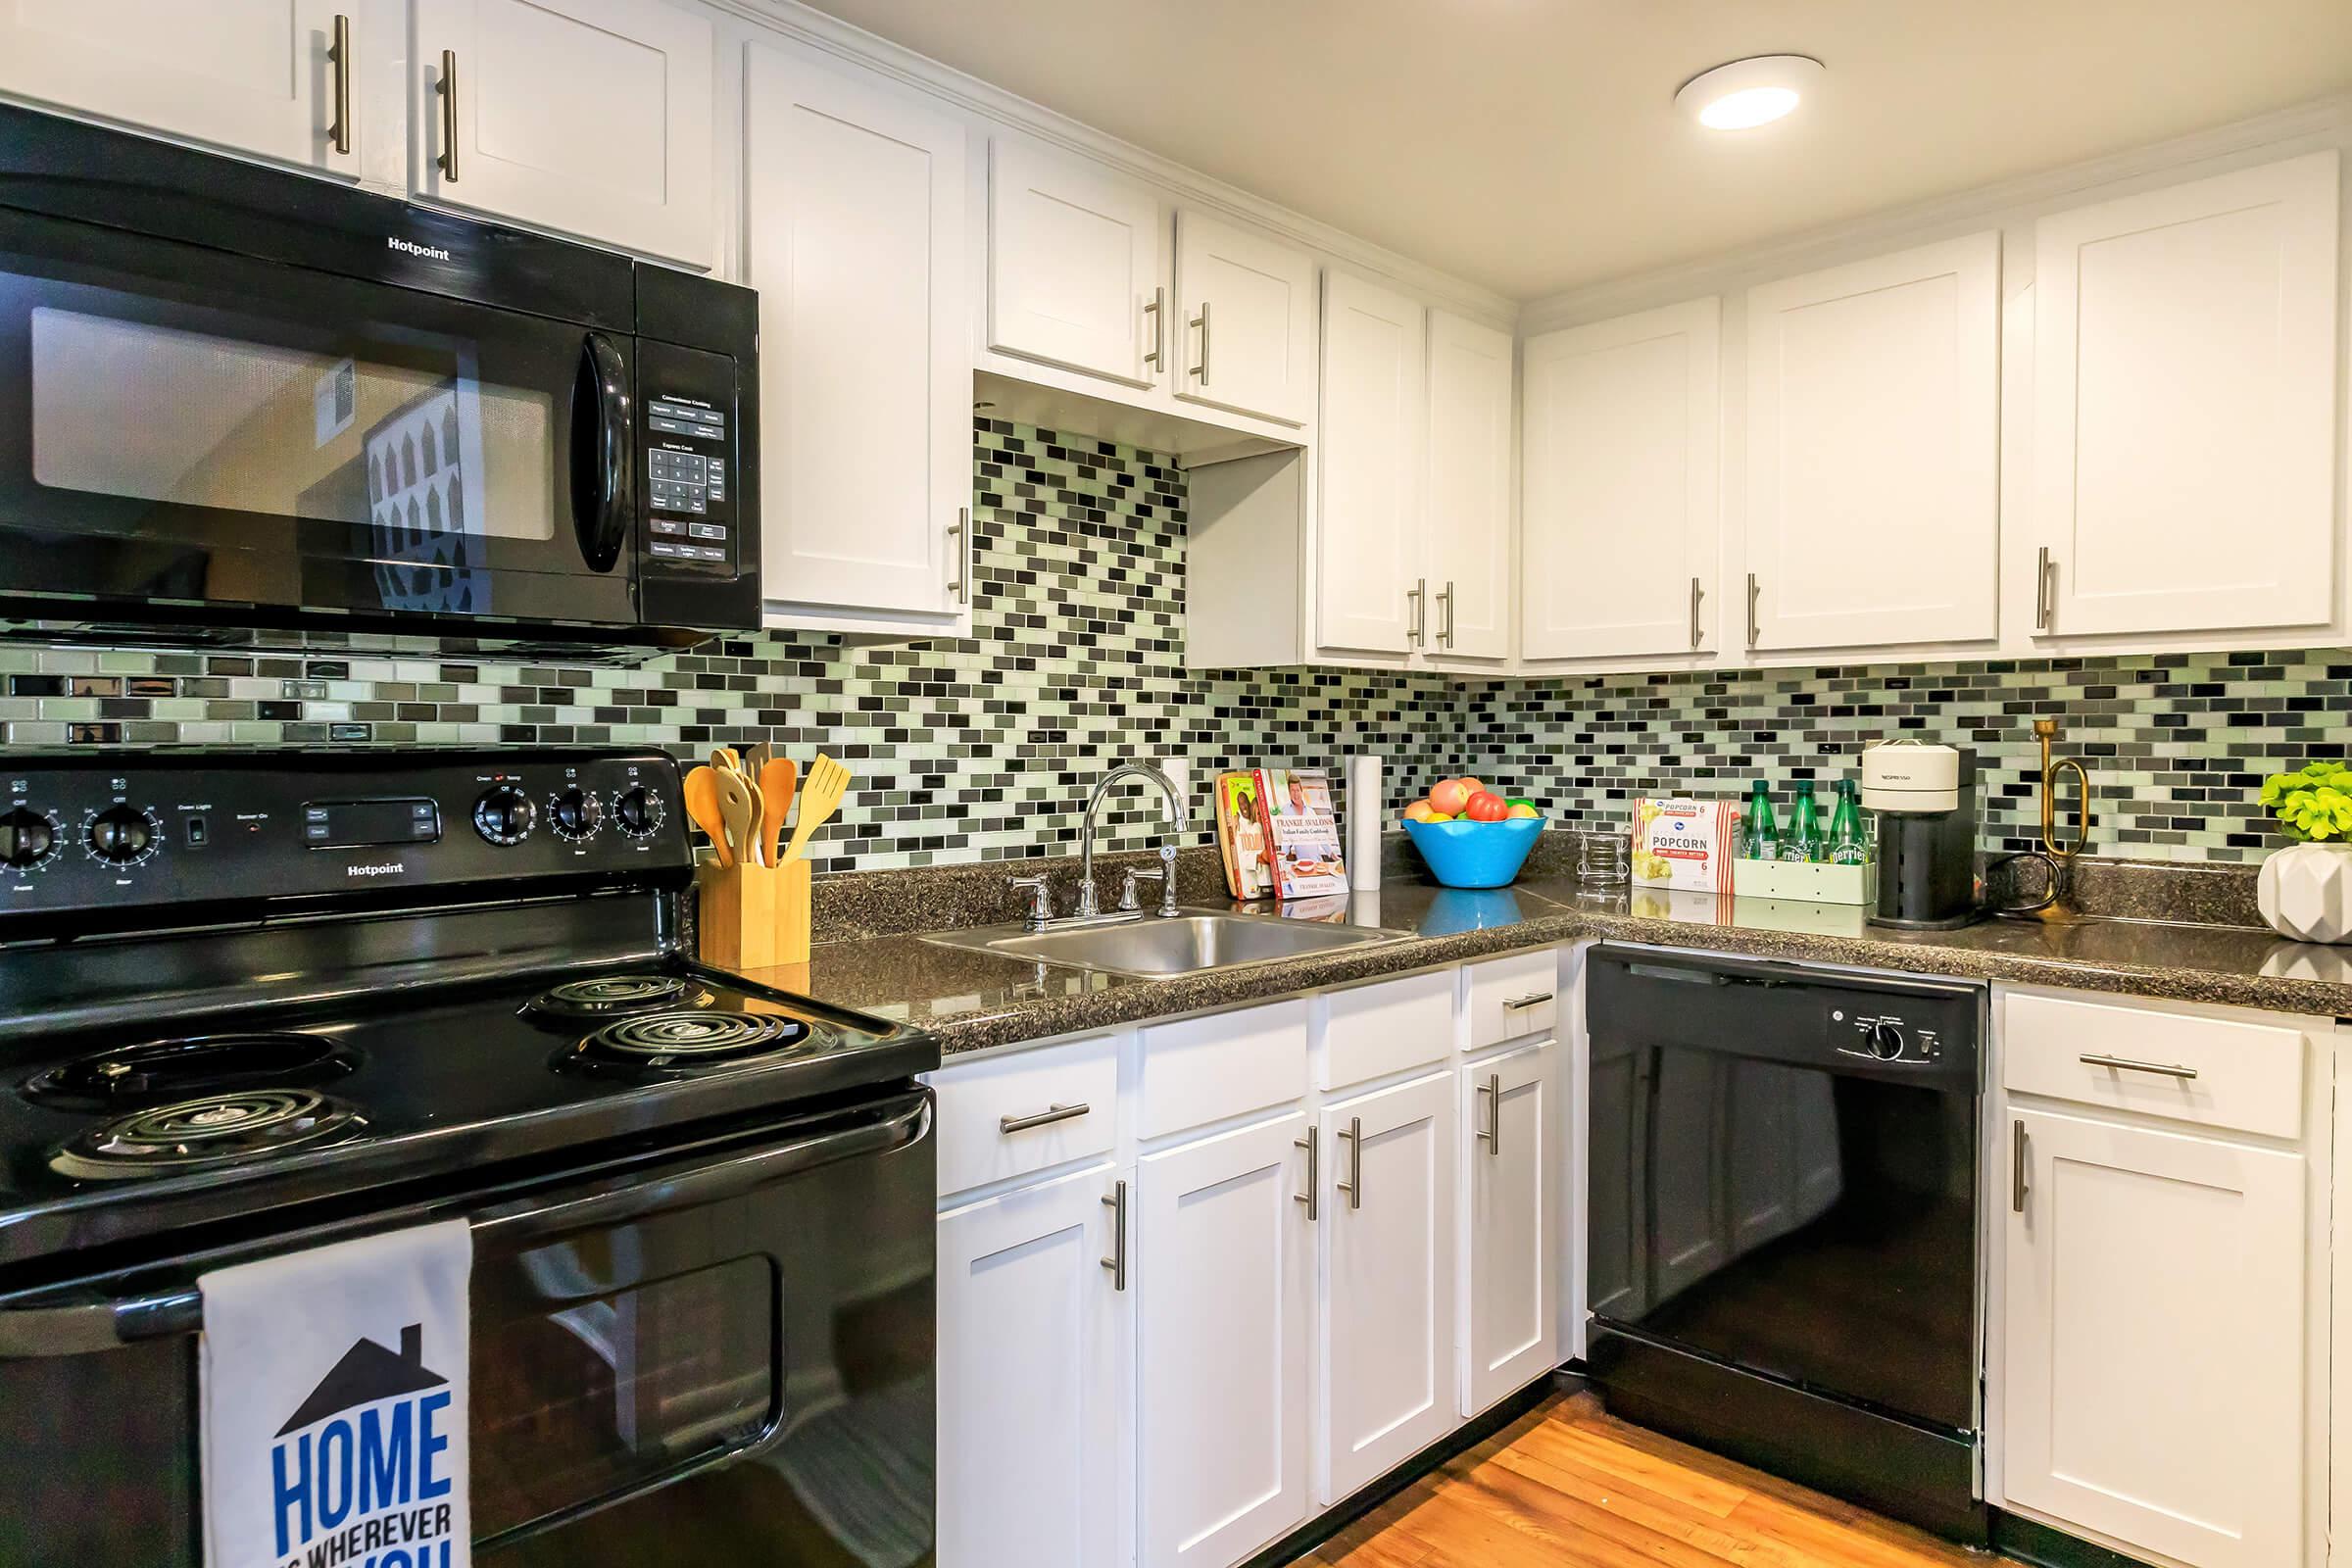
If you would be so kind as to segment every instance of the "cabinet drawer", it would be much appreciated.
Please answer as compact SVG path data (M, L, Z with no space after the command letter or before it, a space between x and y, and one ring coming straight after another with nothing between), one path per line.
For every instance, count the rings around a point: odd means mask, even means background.
M2003 1005L2003 1081L2008 1090L2285 1139L2300 1139L2303 1130L2304 1034L2288 1024L2217 1017L2034 995L2010 994Z
M1555 950L1545 949L1467 965L1468 1022L1465 1049L1476 1050L1515 1038L1552 1033L1557 1017L1558 959Z
M1114 1143L1118 1068L1116 1036L985 1058L964 1066L945 1067L932 1078L937 1100L938 1192L943 1196L1111 1151Z
M1306 1001L1298 1000L1142 1029L1141 1076L1138 1136L1148 1139L1298 1100L1306 1088Z
M1321 1086L1338 1089L1415 1066L1446 1060L1454 1046L1453 1012L1457 971L1450 969L1339 991L1329 996Z

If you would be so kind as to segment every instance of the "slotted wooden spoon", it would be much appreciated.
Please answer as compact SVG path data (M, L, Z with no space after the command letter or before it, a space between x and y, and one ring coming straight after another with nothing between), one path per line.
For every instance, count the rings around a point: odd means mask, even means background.
M789 846L783 858L784 862L801 858L809 839L838 809L854 776L846 766L821 753L814 760L800 794L799 817Z

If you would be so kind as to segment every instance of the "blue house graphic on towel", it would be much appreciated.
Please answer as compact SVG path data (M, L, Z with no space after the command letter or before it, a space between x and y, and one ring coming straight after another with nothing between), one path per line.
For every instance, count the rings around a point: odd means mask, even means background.
M282 1563L309 1568L438 1568L452 1562L449 1446L450 1379L424 1365L421 1324L403 1328L397 1352L366 1337L356 1340L280 1428L270 1449L276 1554Z

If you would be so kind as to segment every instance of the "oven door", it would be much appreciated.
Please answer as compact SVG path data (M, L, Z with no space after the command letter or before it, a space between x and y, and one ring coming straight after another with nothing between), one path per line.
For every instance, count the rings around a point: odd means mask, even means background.
M321 613L377 625L494 621L634 625L632 340L565 322L61 218L0 210L0 609L15 616L174 621L256 626L315 624Z
M683 1155L308 1231L304 1244L464 1212L471 1217L471 1502L478 1556L503 1565L635 1568L654 1561L907 1566L930 1561L933 1544L934 1351L933 1170L928 1095L913 1090L844 1111L780 1123ZM195 1273L270 1250L261 1244L0 1299L0 1560L196 1566L200 1560Z

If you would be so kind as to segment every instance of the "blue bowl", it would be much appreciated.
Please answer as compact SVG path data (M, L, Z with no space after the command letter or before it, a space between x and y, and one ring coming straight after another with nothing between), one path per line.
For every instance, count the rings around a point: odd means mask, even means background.
M1547 821L1542 817L1523 817L1494 822L1466 821L1429 822L1404 821L1403 828L1439 882L1449 888L1482 889L1504 887L1514 881Z

